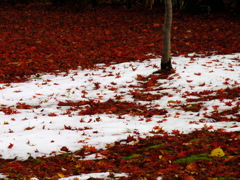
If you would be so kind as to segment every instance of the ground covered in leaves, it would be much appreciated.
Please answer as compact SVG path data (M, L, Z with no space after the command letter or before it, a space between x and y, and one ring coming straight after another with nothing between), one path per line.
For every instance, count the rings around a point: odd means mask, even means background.
M161 53L162 39L161 35L163 22L163 12L141 12L137 10L127 10L123 8L99 8L89 11L71 13L67 11L49 10L44 8L19 6L15 7L0 7L1 34L0 41L1 48L0 77L0 83L19 82L28 80L31 74L37 76L44 72L56 73L75 69L79 66L86 68L93 68L96 63L104 63L108 64L139 60L144 60ZM126 139L110 145L104 150L89 146L85 146L77 152L70 152L67 147L62 147L63 154L50 157L30 158L24 161L0 159L0 172L8 175L9 179L28 179L35 177L42 179L55 179L84 173L99 172L109 172L109 178L114 178L114 173L125 173L129 175L118 179L155 179L159 177L166 179L240 179L239 169L240 165L240 132L211 131L212 126L206 126L201 130L197 130L189 134L182 134L178 131L173 131L171 135L164 132L161 128L156 126L152 133L156 136L144 138L130 136ZM240 23L238 17L232 17L224 15L212 15L207 18L200 16L187 15L175 13L173 21L172 40L172 51L174 55L186 55L192 52L208 55L212 53L219 54L227 54L239 51ZM168 112L164 109L154 109L148 111L147 106L125 101L109 100L105 102L87 101L69 102L59 102L58 107L71 106L71 111L78 111L78 115L89 115L107 113L121 115L129 114L134 115L140 115L147 119L155 115L164 115ZM198 112L202 107L202 103L214 99L235 99L239 97L240 93L239 87L234 88L185 94L188 104L182 104L176 101L168 102L172 108L181 108L188 112ZM158 94L153 95L150 91L157 86L157 80L164 77L154 76L144 77L139 75L137 80L141 82L142 91L131 91L132 95L136 101L151 101L162 97ZM239 103L237 103L229 110L219 111L217 105L212 112L205 115L206 118L211 118L217 121L239 121ZM2 108L1 111L6 115L14 114L11 108ZM29 104L18 104L17 109L32 109ZM95 160L84 160L88 155L95 155ZM231 102L225 102L226 106L232 106ZM99 89L99 84L95 83L95 89ZM71 130L71 126L65 126L66 129ZM86 108L81 108L86 104L90 105ZM12 148L13 144L9 144L8 149ZM196 98L188 98L189 95ZM196 123L193 119L192 123Z
M164 12L146 12L142 10L128 10L124 8L108 8L100 7L90 11L78 12L59 11L55 9L51 11L44 8L31 6L29 7L22 6L14 8L8 7L0 7L1 36L0 41L1 48L0 75L0 82L17 82L25 80L31 75L43 72L61 72L76 68L80 66L84 68L91 68L97 63L118 63L122 62L147 59L149 53L157 55L161 54L162 44L162 29L164 18ZM174 13L172 29L172 51L173 55L185 55L191 52L200 53L213 52L219 54L227 54L238 52L240 48L239 42L240 32L239 33L240 26L239 17L220 15L211 15L205 18L200 15L186 15L178 13Z
M118 179L155 179L160 176L165 180L178 179L192 180L197 179L238 179L240 176L239 170L240 162L240 153L239 149L240 137L240 132L228 132L219 131L211 132L209 127L204 127L202 130L193 132L189 134L181 134L177 131L172 136L158 129L155 136L144 139L138 139L129 136L126 140L116 142L104 150L98 150L93 147L86 146L82 149L73 153L68 152L67 148L64 150L67 152L57 156L46 158L38 158L36 159L30 158L26 161L0 160L0 171L8 174L10 178L17 179L36 177L40 179L56 179L72 175L95 172L109 172L109 178L114 178L114 173L120 173L124 172L128 174L128 177L118 177ZM95 160L84 160L84 157L91 154L102 158Z

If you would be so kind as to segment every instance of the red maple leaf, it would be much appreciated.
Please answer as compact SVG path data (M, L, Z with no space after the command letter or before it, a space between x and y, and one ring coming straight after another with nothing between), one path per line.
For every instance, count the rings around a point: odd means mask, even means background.
M8 149L10 149L15 145L11 143L10 143L8 147Z

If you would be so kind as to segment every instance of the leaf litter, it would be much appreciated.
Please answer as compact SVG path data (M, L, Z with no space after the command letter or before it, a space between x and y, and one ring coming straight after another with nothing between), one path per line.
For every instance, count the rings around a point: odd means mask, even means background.
M132 48L124 44L124 49L117 39L112 39L110 27L98 27L86 25L81 37L91 37L97 32L104 32L104 36L100 35L91 40L83 38L71 37L66 34L55 43L62 45L53 44L48 40L63 35L57 20L61 18L63 22L70 18L78 22L79 16L51 14L39 15L37 11L22 11L21 23L13 21L12 17L17 16L19 12L14 10L9 14L4 14L7 23L2 25L3 29L7 30L1 40L4 50L3 57L7 62L2 61L2 69L0 73L1 82L0 87L1 95L0 114L1 136L0 147L1 160L0 171L3 175L13 179L81 179L85 178L106 179L174 179L178 178L187 179L239 179L239 115L239 94L240 54L236 53L239 46L233 35L233 42L232 49L227 48L227 42L218 44L207 44L207 38L221 35L214 31L214 36L207 37L198 34L195 30L185 31L192 34L194 38L177 41L174 32L174 51L173 64L176 72L170 75L157 76L152 74L159 66L160 60L158 43L147 44L149 39L138 35L138 39L128 39L125 34L121 34L121 39L125 36L125 43L130 44ZM127 27L128 33L147 32L155 37L153 30L159 35L159 30L151 28L151 23L134 21L138 23ZM88 46L84 42L93 47L97 46L93 42L99 42L103 39L116 43L113 51L106 50L105 46L109 47L105 42L100 52L83 48ZM31 27L31 17L42 18L33 30ZM50 22L57 31L43 31L40 29L48 27L46 22ZM219 54L236 52L230 55L214 55L210 52L217 49ZM150 59L146 52L154 52L157 58ZM203 21L203 25L208 24L209 29L216 29L216 26ZM25 45L21 37L26 35L30 36ZM90 24L95 22L92 14L88 14ZM236 34L240 31L233 31L228 27L228 34ZM79 44L83 50L82 54L76 53ZM49 32L44 35L34 33L39 28L41 32ZM14 38L8 35L7 31L15 32ZM127 62L133 60L132 52L139 61ZM41 54L37 48L44 50L47 54ZM16 40L24 45L16 47ZM73 52L69 50L72 45L76 48ZM190 28L182 23L183 27L174 29ZM78 59L89 59L89 64L84 61ZM233 21L229 26L238 26ZM50 49L50 44L58 49ZM117 18L116 15L116 22L123 22ZM75 27L76 32L83 32ZM142 46L137 46L139 39ZM113 59L117 64L111 65ZM198 52L191 55L187 52ZM14 22L8 24L9 19ZM30 42L35 39L35 43Z
M150 75L154 70L151 66L159 64L160 58L137 62L123 63L106 67L102 64L93 70L72 70L66 76L64 72L58 76L46 74L39 79L33 79L27 82L19 83L2 84L1 95L1 117L2 121L1 136L1 161L0 172L9 173L9 177L33 177L44 178L48 176L61 178L69 175L109 171L129 174L121 178L139 178L143 176L152 179L162 176L163 178L173 178L173 176L214 177L238 177L237 171L232 168L225 173L227 164L235 163L238 167L239 149L237 145L239 141L239 62L230 58L238 58L239 54L232 55L218 55L205 58L196 58L195 63L188 64L190 58L180 57L173 57L174 65L176 72L165 79L157 79L154 75ZM219 59L223 65L222 70L213 63L207 68L203 66L210 58ZM229 61L232 61L234 71L224 74ZM213 167L223 167L207 171L206 169L211 163ZM217 147L222 149L219 156L213 152ZM201 79L195 78L196 68L201 74ZM58 168L42 172L45 166ZM186 82L184 77L191 78L193 84ZM122 76L118 78L114 77L118 72ZM150 102L146 96L150 96L154 94ZM199 86L204 80L206 87ZM224 83L226 78L229 78L229 84ZM95 88L94 82L99 84L99 88ZM33 164L37 165L35 170L31 168ZM209 68L213 71L209 78ZM136 71L131 71L132 67L136 67ZM148 86L141 84L151 82ZM15 158L22 161L10 160ZM153 168L158 164L158 169ZM140 75L147 78L139 78ZM139 94L143 93L143 99ZM16 168L20 170L16 174Z

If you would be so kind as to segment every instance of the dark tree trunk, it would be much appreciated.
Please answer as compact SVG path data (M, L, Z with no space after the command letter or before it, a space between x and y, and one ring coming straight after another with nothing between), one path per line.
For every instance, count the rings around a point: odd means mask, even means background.
M172 69L171 56L171 35L172 17L172 0L165 0L165 17L163 29L163 47L162 52L161 65L161 69L159 72L163 71L164 72L170 72L173 68Z
M165 6L165 17L163 29L163 45L162 52L161 65L160 63L161 69L159 70L154 72L154 74L158 74L164 72L166 72L171 73L173 69L172 67L171 58L171 35L172 17L172 0L164 0Z
M127 7L128 9L132 8L132 0L127 0Z

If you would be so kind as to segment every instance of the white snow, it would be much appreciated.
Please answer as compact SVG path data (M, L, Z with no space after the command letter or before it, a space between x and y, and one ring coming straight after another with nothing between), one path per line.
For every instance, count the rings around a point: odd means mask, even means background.
M0 178L6 178L6 176L4 174L0 173Z
M154 87L151 93L158 94L169 93L159 99L147 102L141 101L138 102L144 104L148 103L149 108L158 105L160 109L166 109L169 113L164 116L155 116L151 117L151 122L142 116L123 115L120 117L115 114L107 114L79 115L79 110L75 110L68 111L71 107L58 105L59 102L90 100L105 102L110 99L115 99L121 97L120 101L136 102L132 96L131 91L141 90L140 83L137 79L138 75L144 76L148 76L156 70L160 63L160 58L153 59L142 62L131 62L112 65L107 67L103 64L99 64L94 70L74 70L67 74L54 75L46 74L37 79L33 77L31 81L20 83L0 84L0 152L1 158L9 159L17 157L20 161L29 157L48 156L57 153L61 153L61 149L64 145L71 151L75 151L81 149L84 145L93 146L97 148L105 148L106 144L126 138L130 135L137 135L134 132L138 131L142 137L150 135L154 127L157 126L170 133L174 130L178 130L185 133L211 125L216 129L222 128L228 131L240 131L240 122L215 122L211 119L204 118L204 113L209 114L213 109L217 105L220 112L236 105L239 101L239 97L234 100L215 100L203 101L203 107L207 107L207 110L202 109L198 112L185 111L178 107L171 107L177 104L176 100L181 104L187 104L186 99L190 97L195 98L197 96L183 96L193 92L200 92L206 90L218 90L226 88L240 87L240 54L233 54L231 55L219 55L208 57L173 57L173 66L177 71L167 79L159 79L158 81L164 90L156 90L160 87ZM27 109L26 104L35 107ZM25 106L25 108L19 108Z
M125 173L114 173L110 174L109 172L104 173L106 172L103 173L96 173L82 174L79 176L74 176L66 178L61 178L61 180L86 180L90 178L97 178L112 179L111 177L112 175L116 178L121 177L126 177L129 175Z

